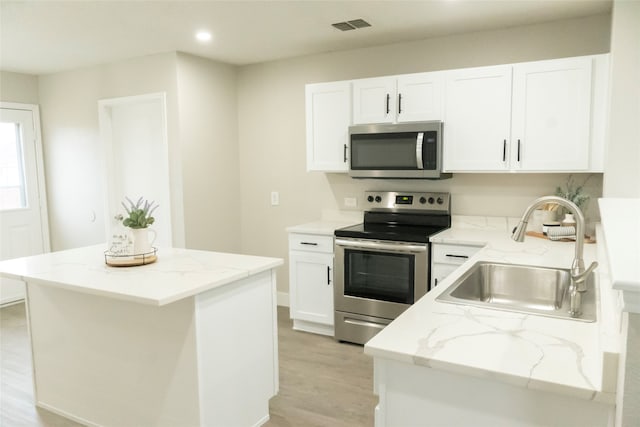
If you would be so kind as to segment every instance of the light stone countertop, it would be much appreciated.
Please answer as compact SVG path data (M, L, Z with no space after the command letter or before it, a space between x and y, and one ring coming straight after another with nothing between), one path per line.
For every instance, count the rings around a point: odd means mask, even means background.
M606 243L606 252L609 264L611 280L613 288L624 292L625 311L640 313L640 198L633 199L611 198L603 198L598 200Z
M605 321L611 317L609 304L599 305L598 322L591 323L439 302L434 299L477 262L484 261L567 268L571 265L575 245L571 242L556 242L528 236L523 244L512 241L508 230L514 225L511 218L453 217L452 228L435 235L431 240L437 243L484 245L482 249L366 344L365 354L477 377L490 378L513 385L609 403L615 403L617 346L602 345L603 327L614 327L615 322ZM584 257L587 265L598 257L597 244L585 244Z
M357 224L361 222L361 220L322 220L289 227L285 230L290 233L297 233L321 235L329 236L333 236L335 230L341 228Z
M271 269L283 264L283 259L175 248L158 248L158 260L153 264L131 267L114 267L106 265L104 253L107 244L98 245L9 260L0 262L0 276L91 294L146 304L160 306L210 290Z

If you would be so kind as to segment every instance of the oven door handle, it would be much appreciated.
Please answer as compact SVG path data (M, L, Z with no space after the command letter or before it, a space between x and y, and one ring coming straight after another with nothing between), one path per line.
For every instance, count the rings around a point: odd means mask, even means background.
M375 242L357 241L353 241L340 239L336 239L335 242L336 245L345 247L368 250L389 251L419 253L423 253L427 251L427 245L398 244Z

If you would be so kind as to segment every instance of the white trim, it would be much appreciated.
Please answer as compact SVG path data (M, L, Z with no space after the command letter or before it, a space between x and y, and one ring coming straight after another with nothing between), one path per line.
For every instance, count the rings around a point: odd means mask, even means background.
M290 304L289 293L277 291L277 305L279 306L290 307Z
M48 215L48 209L46 189L46 184L44 168L44 162L39 106L34 104L29 104L10 102L6 102L0 101L0 108L28 111L32 113L36 154L36 160L37 180L39 203L39 208L41 227L41 231L43 252L47 253L51 251L49 226Z

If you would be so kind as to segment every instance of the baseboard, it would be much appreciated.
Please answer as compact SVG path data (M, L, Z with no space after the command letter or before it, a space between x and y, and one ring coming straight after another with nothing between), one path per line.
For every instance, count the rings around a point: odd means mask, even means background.
M289 294L285 292L282 292L278 291L277 294L277 305L280 306L288 307L290 306L289 299Z

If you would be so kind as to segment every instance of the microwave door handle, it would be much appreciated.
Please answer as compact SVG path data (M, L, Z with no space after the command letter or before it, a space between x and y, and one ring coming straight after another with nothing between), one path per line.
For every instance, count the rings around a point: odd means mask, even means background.
M417 168L420 170L424 169L423 158L423 143L424 133L420 131L417 135L416 146L416 154Z

